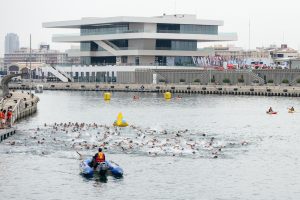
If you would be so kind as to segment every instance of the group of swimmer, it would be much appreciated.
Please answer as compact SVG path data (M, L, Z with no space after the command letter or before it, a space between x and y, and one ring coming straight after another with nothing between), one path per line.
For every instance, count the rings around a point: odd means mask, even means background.
M277 112L272 109L274 108L270 107L267 111L267 114L277 114ZM294 113L295 111L294 107L293 106L289 108L288 109L289 114L290 113Z
M224 153L230 151L230 149L244 146L249 144L249 142L243 140L239 141L225 139L219 139L214 136L210 136L204 133L198 133L187 129L174 131L168 130L154 130L149 128L143 129L140 127L132 125L126 129L112 126L102 125L94 123L61 123L47 124L34 130L27 130L30 138L25 134L28 137L23 141L17 141L8 144L13 145L21 145L22 143L26 145L35 146L35 151L40 150L42 155L48 154L52 149L48 147L53 147L55 153L55 148L77 151L94 151L100 147L104 151L111 153L140 154L151 156L170 156L207 157L216 158L226 156ZM26 129L22 132L26 133ZM48 146L46 149L44 145Z

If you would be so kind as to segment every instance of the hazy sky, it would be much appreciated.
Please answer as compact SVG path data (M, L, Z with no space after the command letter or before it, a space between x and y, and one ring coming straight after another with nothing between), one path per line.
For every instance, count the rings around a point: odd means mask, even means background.
M35 49L39 43L44 42L51 44L51 48L63 50L69 47L71 44L51 43L51 35L57 33L65 33L72 32L72 30L58 29L46 29L42 28L42 22L80 19L82 17L100 17L123 16L158 16L164 13L169 14L196 14L199 19L213 19L224 20L224 26L220 28L221 32L238 32L238 42L228 42L248 49L249 25L249 18L251 22L251 48L258 46L268 46L271 44L275 44L279 45L283 42L296 49L300 49L300 28L299 23L300 14L298 4L296 0L273 1L261 0L175 0L96 0L0 0L0 57L3 57L4 49L4 39L6 34L10 32L18 33L20 40L20 46L29 46L29 34L32 33L32 44Z

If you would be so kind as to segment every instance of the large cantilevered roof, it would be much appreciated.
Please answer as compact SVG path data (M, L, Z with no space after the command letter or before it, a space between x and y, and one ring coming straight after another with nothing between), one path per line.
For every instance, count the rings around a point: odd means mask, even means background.
M43 23L43 27L46 28L79 28L84 25L97 25L101 24L124 23L159 23L178 24L182 24L205 25L214 25L221 26L223 25L223 21L219 20L204 20L198 19L197 20L196 15L187 15L182 14L178 15L167 15L156 17L138 17L122 16L118 17L98 18L83 18L80 20L61 21L53 22L49 22Z

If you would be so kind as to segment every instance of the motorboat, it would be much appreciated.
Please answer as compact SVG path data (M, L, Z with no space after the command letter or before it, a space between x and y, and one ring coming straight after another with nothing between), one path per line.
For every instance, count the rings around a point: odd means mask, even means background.
M117 178L119 178L123 176L123 169L116 163L112 161L107 161L99 163L99 164L96 169L93 168L92 163L92 158L87 158L80 163L79 167L82 174L86 176L92 176L96 173L101 176L111 175Z

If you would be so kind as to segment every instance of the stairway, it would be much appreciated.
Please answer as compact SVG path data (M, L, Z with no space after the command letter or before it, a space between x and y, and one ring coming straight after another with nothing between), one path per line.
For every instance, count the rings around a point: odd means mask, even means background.
M43 71L48 73L49 72L54 76L63 82L69 82L70 79L68 78L55 68L51 66L46 66L42 68Z
M98 41L94 41L95 43L101 47L115 56L118 56L118 51L110 45L111 43L108 44L107 41L104 41L100 40Z
M293 85L297 84L297 81L300 80L300 75L298 76L297 76L292 80L290 84Z
M259 84L265 84L265 80L262 78L257 74L251 71L249 71L249 73L250 77L251 77L255 80L259 81Z

